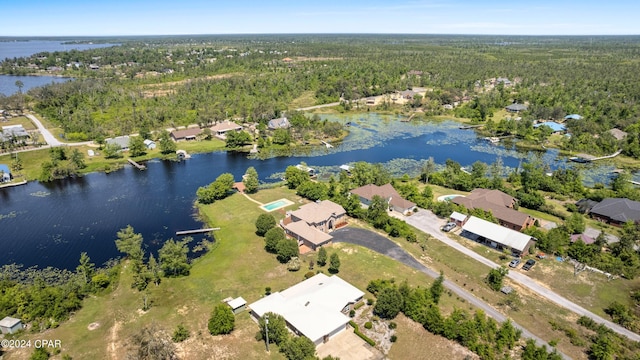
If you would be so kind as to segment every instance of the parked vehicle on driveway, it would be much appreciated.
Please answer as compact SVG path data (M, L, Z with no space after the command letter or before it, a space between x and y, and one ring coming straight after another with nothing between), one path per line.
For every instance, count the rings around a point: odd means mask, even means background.
M520 259L514 259L509 263L509 267L516 268L520 263L521 262Z
M442 231L447 232L448 232L452 230L456 227L456 224L454 222L450 222L443 226Z
M530 259L523 265L522 269L527 271L529 270L535 265L536 261L532 259Z

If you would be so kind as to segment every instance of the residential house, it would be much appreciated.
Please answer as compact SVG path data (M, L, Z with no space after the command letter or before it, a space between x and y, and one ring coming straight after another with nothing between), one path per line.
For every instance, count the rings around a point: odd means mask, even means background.
M418 95L418 93L413 91L414 90L407 90L400 92L400 97L404 99L411 100L417 95Z
M626 198L606 198L591 208L590 213L591 217L606 223L617 226L621 226L629 221L636 222L640 221L640 202L630 200Z
M279 129L286 129L290 127L291 125L289 121L286 117L282 117L282 118L273 119L268 122L268 128L272 130Z
M513 209L517 202L515 198L498 190L492 190L479 188L473 190L469 195L454 197L450 201L456 204L461 205L470 210L477 208L491 212L495 218L499 221L500 225L517 231L521 231L533 225L535 221L533 217Z
M171 138L175 141L181 141L185 140L187 141L196 139L198 135L200 135L203 131L202 129L195 127L194 128L190 128L179 130L175 130L171 132Z
M462 227L461 237L463 236L501 251L507 249L515 256L521 256L527 253L534 240L531 236L521 233L473 216L471 216Z
M529 108L526 105L522 104L515 103L505 107L506 111L511 112L515 112L515 113L523 111L525 111Z
M297 210L288 212L286 217L281 223L287 235L297 240L303 253L331 243L332 237L329 233L346 224L346 212L343 207L329 200L322 200L324 201L310 203L303 205Z
M15 141L23 140L29 138L30 138L30 134L24 129L23 125L11 125L9 126L3 126L0 135L0 142Z
M122 136L118 137L112 138L107 138L105 141L107 145L115 145L119 146L122 151L127 151L129 150L130 138L129 136Z
M395 190L391 184L386 184L382 186L373 185L372 183L364 186L351 190L351 194L359 196L360 201L364 206L369 206L374 196L379 196L386 200L390 209L406 215L416 209L416 204L401 197L399 193Z
M496 80L496 84L502 83L506 86L508 86L512 85L512 83L508 78L498 77Z
M550 121L546 121L548 122L541 122L534 125L533 126L534 128L538 128L542 126L546 126L550 128L552 131L552 133L561 133L566 131L566 126L562 124L556 122Z
M582 233L580 234L572 234L570 237L572 243L576 241L581 240L586 244L591 244L595 243L595 239L589 236Z
M307 337L316 345L328 342L332 338L348 328L349 319L348 312L353 309L354 305L363 299L364 293L352 285L335 275L330 276L320 273L283 291L273 293L249 305L252 317L257 320L269 312L277 314L284 318L288 327L294 334Z
M0 164L0 183L6 182L10 182L11 180L11 173L8 165L4 164Z
M22 324L20 319L13 318L8 316L0 320L0 332L3 334L13 334L18 331L22 329L23 329L23 324Z
M627 137L628 133L619 129L615 128L613 128L608 131L613 137L620 141L621 140L625 139Z
M210 128L213 135L222 139L226 138L225 134L230 131L238 131L242 130L242 126L239 125L231 121L226 120L215 125Z

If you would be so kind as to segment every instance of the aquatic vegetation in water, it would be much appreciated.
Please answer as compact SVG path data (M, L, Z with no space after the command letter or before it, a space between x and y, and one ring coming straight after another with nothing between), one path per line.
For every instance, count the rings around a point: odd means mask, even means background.
M12 211L6 214L0 214L0 220L6 219L15 218L19 215L25 213L25 211L18 212L16 211Z
M51 195L51 193L50 192L42 191L38 191L36 192L30 193L31 196L38 197L45 197Z

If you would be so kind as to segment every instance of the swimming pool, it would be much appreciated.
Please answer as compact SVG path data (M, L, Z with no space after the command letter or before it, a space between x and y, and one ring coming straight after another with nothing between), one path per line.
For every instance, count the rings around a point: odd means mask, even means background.
M463 196L461 195L455 194L452 194L448 195L444 195L437 198L437 201L441 202L445 201L449 201L454 198L456 197Z
M270 212L278 209L284 207L288 206L293 204L293 202L287 199L283 198L260 206L264 211Z

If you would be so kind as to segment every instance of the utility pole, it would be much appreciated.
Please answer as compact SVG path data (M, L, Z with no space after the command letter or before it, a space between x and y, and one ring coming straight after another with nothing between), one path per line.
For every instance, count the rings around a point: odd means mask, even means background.
M269 345L268 328L268 323L269 321L268 314L265 314L265 325L266 343L266 349L268 353L269 351Z

